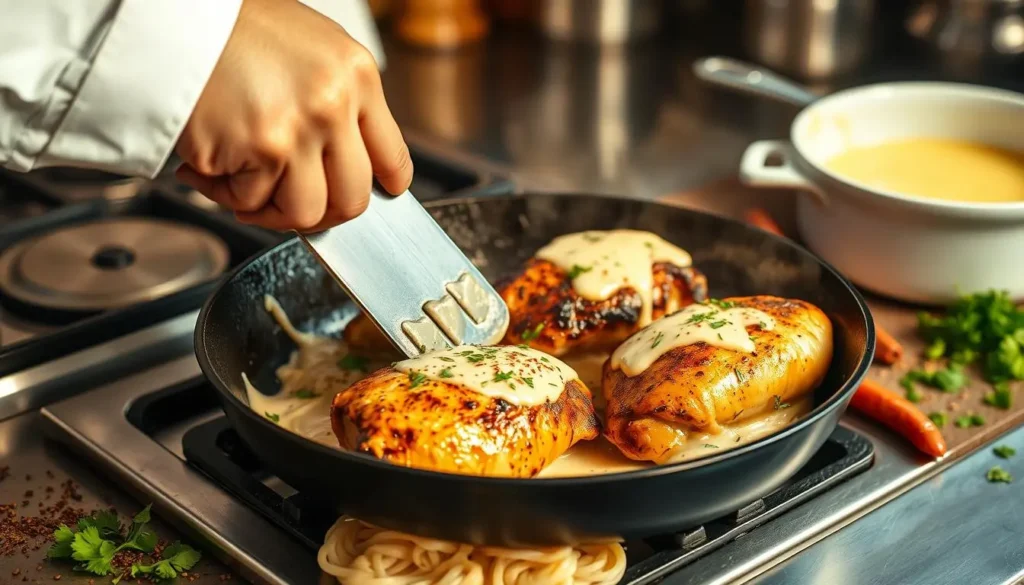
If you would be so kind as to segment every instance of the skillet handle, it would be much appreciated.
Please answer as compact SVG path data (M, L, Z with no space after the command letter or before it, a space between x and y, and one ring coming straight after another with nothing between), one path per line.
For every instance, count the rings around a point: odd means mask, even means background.
M795 153L791 144L784 140L763 140L752 143L743 154L740 165L739 177L743 184L754 187L769 188L795 189L812 193L822 204L826 201L824 192L791 164ZM781 163L777 165L768 165L769 160L773 157L781 157Z
M728 58L715 56L698 59L693 66L693 71L698 78L713 84L756 95L773 99L800 107L805 107L820 97L809 89L757 66Z

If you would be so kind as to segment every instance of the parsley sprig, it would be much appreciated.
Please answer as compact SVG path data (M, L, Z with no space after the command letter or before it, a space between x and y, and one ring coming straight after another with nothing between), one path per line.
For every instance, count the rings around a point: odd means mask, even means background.
M127 575L119 574L113 565L114 556L122 550L131 549L148 554L153 552L157 544L157 536L146 526L151 519L150 506L145 506L133 519L125 534L116 514L110 511L101 511L79 519L74 529L62 523L53 533L54 543L47 551L47 557L54 560L69 559L76 561L75 569L101 576L114 575L113 583L117 583ZM163 550L160 560L150 565L133 564L129 573L133 577L143 574L150 575L158 579L170 579L176 577L179 572L191 569L201 558L201 553L184 544L174 543Z
M162 551L161 560L146 566L137 562L131 566L131 577L136 577L140 575L147 575L154 576L160 579L175 579L181 572L188 571L201 559L201 553L187 545L178 542L174 542Z

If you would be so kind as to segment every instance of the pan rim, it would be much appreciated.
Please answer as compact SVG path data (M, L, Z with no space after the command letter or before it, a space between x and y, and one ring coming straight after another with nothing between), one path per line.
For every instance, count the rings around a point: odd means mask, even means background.
M328 447L282 428L258 414L234 395L210 360L205 337L208 315L218 299L239 274L252 265L288 246L300 244L294 235L248 258L222 279L203 305L197 318L193 337L194 351L204 377L223 396L234 402L246 416L288 440L332 458L339 458L347 463L365 465L384 471L435 481L469 482L497 488L523 488L527 485L533 485L540 489L589 486L657 478L702 468L740 457L782 440L807 428L849 399L866 376L872 362L876 344L875 324L866 300L851 282L830 264L809 250L791 240L749 225L735 219L685 207L633 197L607 194L564 192L524 192L480 197L469 195L423 203L429 209L492 201L530 198L601 199L643 204L676 212L680 210L728 223L743 229L761 231L765 236L811 257L841 283L853 298L865 325L866 343L857 365L836 391L826 400L793 424L745 445L717 454L691 460L634 470L586 476L516 478L469 475L396 465L365 454Z

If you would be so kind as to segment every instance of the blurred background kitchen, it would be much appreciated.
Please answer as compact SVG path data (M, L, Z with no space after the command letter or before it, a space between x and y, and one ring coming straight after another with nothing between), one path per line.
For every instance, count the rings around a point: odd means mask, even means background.
M368 0L387 54L384 81L389 102L411 145L420 152L513 180L517 189L591 191L649 198L670 196L682 202L713 210L719 205L732 206L729 188L743 150L753 139L785 136L797 107L713 87L695 78L691 66L698 57L716 54L741 58L795 79L822 93L871 82L901 80L951 80L1024 90L1024 0L718 0ZM37 172L30 180L47 184L62 198L127 197L145 190L144 182L92 172L54 169ZM173 160L157 183L172 191ZM201 206L205 200L182 190L184 195ZM788 204L772 196L767 207ZM432 198L427 186L421 198ZM715 198L702 196L714 188Z

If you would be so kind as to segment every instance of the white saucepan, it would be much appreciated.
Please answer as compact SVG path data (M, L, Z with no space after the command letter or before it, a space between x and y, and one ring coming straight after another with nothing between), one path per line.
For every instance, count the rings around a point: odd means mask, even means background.
M1024 150L1024 94L965 84L929 82L895 82L857 87L822 97L770 73L739 62L717 57L699 60L694 67L698 76L707 81L804 106L793 122L789 140L761 140L750 145L742 157L740 179L750 186L798 189L797 217L800 234L808 247L865 289L900 300L928 304L947 304L962 294L992 289L1006 290L1016 299L1024 299L1024 203L971 203L922 198L874 189L840 177L823 167L826 161L848 149L908 138L948 138L978 142L1013 150Z

